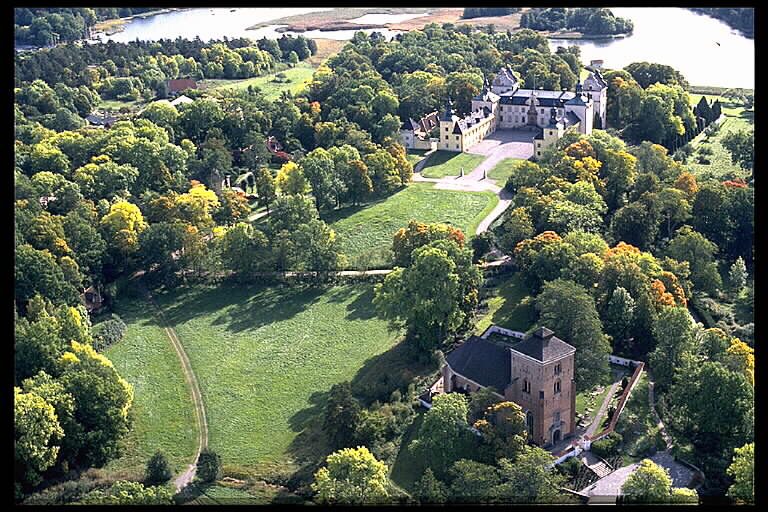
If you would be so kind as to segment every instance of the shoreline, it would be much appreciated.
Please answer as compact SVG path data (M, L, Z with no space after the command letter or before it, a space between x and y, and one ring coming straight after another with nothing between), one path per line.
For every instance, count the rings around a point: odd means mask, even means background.
M371 23L355 23L350 21L366 15L383 14L429 14L430 8L424 7L393 7L387 8L377 7L342 7L327 11L318 11L302 14L288 16L255 24L246 28L246 30L254 30L275 25L288 25L282 31L294 31L321 30L325 31L338 30L349 30L357 27L372 28L387 28L392 24L384 23L377 24ZM338 26L341 28L329 28Z
M99 34L110 36L125 30L124 25L136 19L141 19L160 14L164 14L177 11L182 11L191 9L192 8L173 7L169 8L164 8L153 11L147 12L126 17L106 20L101 21L94 24L91 29L94 35Z

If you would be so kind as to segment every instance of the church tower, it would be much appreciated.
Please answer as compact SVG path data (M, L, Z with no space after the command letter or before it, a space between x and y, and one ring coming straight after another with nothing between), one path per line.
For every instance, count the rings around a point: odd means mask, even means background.
M563 439L575 433L575 403L574 368L576 348L554 336L554 332L544 327L540 327L522 341L511 348L511 384L505 391L505 398L520 405L525 415L530 439L538 445L543 447L555 445Z

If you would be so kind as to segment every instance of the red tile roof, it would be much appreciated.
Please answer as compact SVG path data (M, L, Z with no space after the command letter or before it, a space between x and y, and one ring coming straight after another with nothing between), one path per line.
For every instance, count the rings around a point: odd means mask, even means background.
M197 85L195 80L190 78L185 78L183 79L179 79L169 80L167 85L168 87L168 91L172 93L182 91L188 89L196 89Z

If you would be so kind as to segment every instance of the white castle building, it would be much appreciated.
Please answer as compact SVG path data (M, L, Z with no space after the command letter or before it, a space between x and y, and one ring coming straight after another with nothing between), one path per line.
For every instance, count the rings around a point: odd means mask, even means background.
M437 149L458 152L465 151L498 129L527 130L538 132L533 136L534 156L541 156L541 151L561 137L567 128L574 127L581 133L587 135L591 133L598 118L601 128L605 127L608 86L598 70L591 72L583 84L577 83L575 92L528 89L519 89L519 80L509 67L500 70L489 86L486 80L480 94L472 99L472 111L464 118L455 115L450 100L439 118L440 128ZM419 124L411 121L401 131L406 147L415 147L408 143L419 138L412 128Z

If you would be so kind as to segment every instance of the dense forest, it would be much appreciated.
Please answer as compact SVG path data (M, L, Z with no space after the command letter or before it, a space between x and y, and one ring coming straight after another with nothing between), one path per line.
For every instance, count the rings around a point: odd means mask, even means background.
M527 11L522 15L520 23L522 27L530 28L536 30L555 31L570 30L592 35L604 35L631 34L633 30L633 23L629 19L617 17L608 8L561 8L533 8Z
M235 281L252 282L254 272L345 269L346 256L325 220L338 207L385 200L412 181L413 167L398 139L403 120L441 109L450 97L459 113L466 113L485 80L506 65L519 75L524 87L574 88L582 68L578 50L549 50L548 39L530 28L518 32L477 32L471 26L428 25L387 42L381 34L357 33L344 49L321 65L306 88L271 101L257 88L188 91L195 101L175 107L152 99L163 98L166 80L184 76L246 78L271 71L294 52L300 60L316 51L315 42L301 37L251 42L245 38L204 43L196 40L77 45L71 43L15 56L14 110L16 500L71 474L70 471L103 466L118 456L128 430L133 390L99 351L122 334L119 320L94 332L80 293L91 286L102 291L107 307L125 293L125 280L138 270L150 287L204 279L207 273L231 274ZM469 323L481 278L473 262L495 247L510 258L534 294L541 318L566 339L579 339L579 387L598 383L609 372L605 355L614 353L650 361L666 421L694 451L686 455L700 464L709 478L704 493L723 495L734 481L727 469L736 450L754 439L754 184L739 179L700 180L685 167L687 143L700 131L710 129L719 108L704 102L692 109L685 78L672 67L643 62L603 74L609 84L607 130L595 130L589 137L570 130L536 162L519 163L504 187L514 195L510 207L487 234L468 244L451 228L418 227L417 233L399 232L395 243L410 250L396 255L401 269L377 290L377 312L391 319L417 318L402 309L404 291L415 286L430 257L444 254L444 268L460 268L459 305L451 323L407 326L422 351L445 347L441 336ZM476 460L450 460L450 447L441 446L429 429L451 422L427 420L419 433L423 447L446 448L443 464L421 480L470 499L474 474L495 475L482 500L510 491L522 476L510 459L499 458L497 449L509 449L519 467L533 472L545 465L540 453L516 444L510 448L490 429ZM331 418L327 421L334 448L350 448L364 438L377 455L405 430L393 419L414 417L407 404L366 413L357 432L353 424ZM696 298L730 297L745 312L738 325L691 326L686 307ZM142 111L121 117L109 127L86 127L83 119L106 99L142 102ZM86 21L108 14L94 8L81 11L17 10L17 26L59 23L53 16L78 16ZM537 475L542 500L563 481L552 472ZM748 171L751 139L733 144L744 150L740 165ZM222 185L227 176L254 193L246 196ZM315 483L321 497L329 495L325 475ZM283 149L270 153L264 141L273 136ZM268 214L256 223L247 220L259 208ZM717 389L719 404L701 401ZM73 491L74 500L100 498ZM330 391L353 404L342 388Z
M701 13L725 22L731 27L740 31L747 37L754 38L754 7L744 8L724 8L704 7L702 8L689 8L690 10Z
M481 17L504 16L518 12L522 9L518 7L519 8L465 8L462 15L462 18L469 19Z
M14 36L17 44L24 44L44 46L62 42L70 42L86 38L86 28L93 26L96 22L105 20L131 16L157 10L157 7L126 8L109 7L105 8L29 8L23 7L14 9Z

